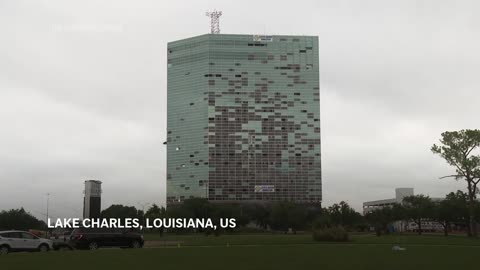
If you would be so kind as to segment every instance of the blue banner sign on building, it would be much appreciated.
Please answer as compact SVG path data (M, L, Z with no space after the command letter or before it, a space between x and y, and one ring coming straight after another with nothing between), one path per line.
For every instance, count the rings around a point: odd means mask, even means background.
M274 185L256 185L255 188L255 192L258 193L270 193L275 192L275 188Z

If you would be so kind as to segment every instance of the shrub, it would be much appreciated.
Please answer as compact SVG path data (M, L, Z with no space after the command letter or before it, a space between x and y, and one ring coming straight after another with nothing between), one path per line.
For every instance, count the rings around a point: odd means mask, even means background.
M313 231L313 240L316 241L326 241L341 242L345 242L350 240L348 232L342 227L331 227L333 228L318 229Z

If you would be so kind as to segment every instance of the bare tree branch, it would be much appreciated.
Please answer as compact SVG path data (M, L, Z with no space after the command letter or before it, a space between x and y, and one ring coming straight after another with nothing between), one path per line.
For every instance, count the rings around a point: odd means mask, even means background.
M462 175L447 175L449 176L445 176L438 178L441 179L452 177L458 178L459 177L465 177Z
M468 157L469 154L477 147L479 146L475 144L476 145L474 145L467 151L465 156Z
M459 165L455 163L456 164L454 164L457 169L464 175L461 176L466 176L466 172L465 171L461 169Z

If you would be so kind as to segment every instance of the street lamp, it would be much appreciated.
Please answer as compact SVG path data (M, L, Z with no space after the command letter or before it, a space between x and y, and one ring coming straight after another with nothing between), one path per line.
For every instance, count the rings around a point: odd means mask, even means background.
M136 203L142 207L142 220L143 224L141 225L145 225L145 219L146 221L145 214L145 208L146 206L152 204L148 202L143 203L139 202Z
M47 198L46 209L46 222L48 225L49 213L49 199L50 193L46 193Z
M45 234L46 237L48 237L48 224L49 220L48 222L49 218L49 201L50 193L46 193L47 198L46 205L46 218L47 230Z

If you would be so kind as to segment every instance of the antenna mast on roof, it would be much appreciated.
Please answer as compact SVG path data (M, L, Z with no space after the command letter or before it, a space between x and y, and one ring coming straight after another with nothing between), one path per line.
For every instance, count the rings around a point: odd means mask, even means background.
M218 11L214 10L213 12L206 12L206 16L210 17L211 21L211 34L220 34L220 32L219 19L222 14L222 11Z

